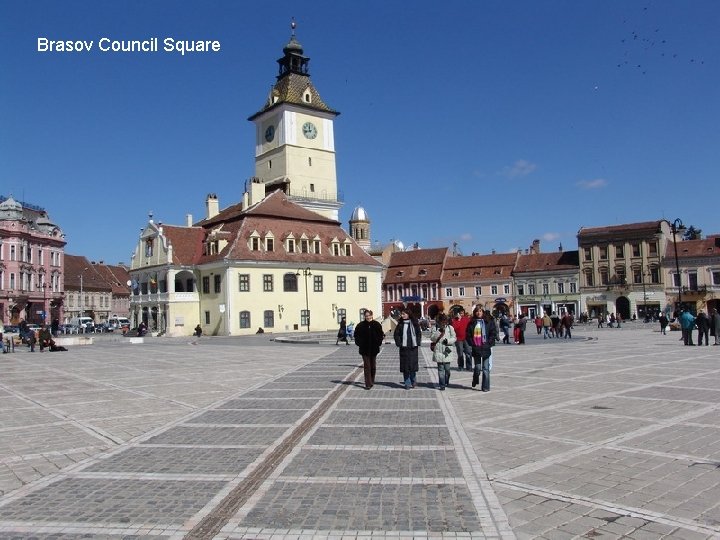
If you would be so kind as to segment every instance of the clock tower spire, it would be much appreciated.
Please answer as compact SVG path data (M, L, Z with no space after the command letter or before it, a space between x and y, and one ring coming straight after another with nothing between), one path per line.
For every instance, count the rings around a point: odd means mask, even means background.
M333 120L339 113L328 106L322 99L309 77L309 60L295 34L296 24L293 18L291 25L291 38L283 49L283 57L277 60L280 70L263 107L249 118L256 126L255 176L251 181L247 204L255 204L268 194L279 189L283 190L291 200L309 209L336 220L342 203L338 194L336 173Z

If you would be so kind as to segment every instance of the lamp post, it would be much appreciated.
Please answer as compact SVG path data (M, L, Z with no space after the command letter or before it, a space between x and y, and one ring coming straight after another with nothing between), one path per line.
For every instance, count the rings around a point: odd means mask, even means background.
M666 220L670 225L673 236L674 252L676 271L678 279L678 303L677 310L682 309L682 282L680 273L678 256L676 235L678 231L683 230L685 228L680 218L676 218L672 223Z
M47 282L43 282L42 286L43 290L43 300L44 298L43 307L43 324L46 324L47 322L48 305L47 302L47 292L48 284Z
M87 267L83 269L79 275L80 281L80 313L79 317L83 317L84 315L84 303L83 290L83 286L84 272L88 269Z
M300 269L296 272L296 276L304 275L305 288L306 308L306 315L307 331L310 332L310 314L309 307L308 284L308 276L311 276L312 274L309 267L303 268L305 269Z

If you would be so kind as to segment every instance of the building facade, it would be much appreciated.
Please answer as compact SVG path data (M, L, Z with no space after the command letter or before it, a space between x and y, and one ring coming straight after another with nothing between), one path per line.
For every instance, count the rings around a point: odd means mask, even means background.
M448 253L448 248L437 248L433 249L413 249L406 251L397 251L391 252L382 286L383 299L382 312L384 317L391 316L404 307L409 307L417 318L434 318L437 313L445 308L441 295L442 272Z
M579 229L578 240L580 267L580 310L592 317L602 316L611 313L617 313L627 320L635 316L641 318L650 313L657 313L666 308L667 302L662 264L666 256L668 240L671 236L670 225L666 220Z
M580 301L578 251L559 251L545 253L535 252L519 255L513 273L516 296L517 313L521 313L530 318L534 318L538 315L557 313L561 315L567 312L574 315L579 313Z
M61 229L50 220L46 211L39 206L17 201L11 196L0 198L0 318L4 324L17 324L22 320L36 324L50 323L53 319L63 320L63 271L65 239Z
M517 253L510 253L498 254L494 253L487 255L453 256L446 259L442 275L442 298L445 308L450 312L461 308L470 313L476 305L480 305L496 314L502 313L511 314L516 311L516 306L512 274L518 255Z
M667 242L666 255L662 265L662 269L667 285L666 289L668 302L664 311L672 311L681 304L695 314L701 309L707 313L714 308L720 310L720 235L710 235L705 239L677 241L677 264L675 257L675 246L671 239Z

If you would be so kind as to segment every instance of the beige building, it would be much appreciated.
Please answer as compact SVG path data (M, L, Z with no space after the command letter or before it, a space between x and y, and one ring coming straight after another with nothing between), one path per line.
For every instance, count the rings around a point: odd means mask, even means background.
M550 314L554 312L561 316L566 312L577 316L580 298L578 251L562 251L539 253L539 241L536 249L529 253L519 255L513 273L516 296L516 310L513 314L522 313L530 318L534 318L538 315Z
M143 319L152 331L170 335L190 335L198 323L205 334L222 335L252 334L261 329L266 332L309 331L335 329L342 316L349 322L358 322L365 308L379 313L382 264L366 253L341 226L337 214L342 203L338 197L333 120L338 113L325 105L309 78L307 57L293 35L279 61L280 73L263 109L249 118L256 125L255 176L249 180L241 202L221 210L217 194L208 194L205 219L193 225L190 215L185 226L169 226L149 220L140 237L131 264L133 291L130 301L133 325ZM361 225L369 233L369 222Z
M668 239L672 239L669 222L663 220L590 228L583 227L579 230L578 239L580 266L580 310L594 317L611 313L618 313L626 320L635 315L642 319L646 313L651 314L666 310L667 302L662 265L667 253Z
M249 209L242 209L242 202L209 216L194 226L180 227L149 223L142 234L132 262L133 294L131 298L132 321L135 326L142 319L152 331L169 335L189 335L199 323L205 334L218 335L253 334L261 327L265 332L312 331L334 329L343 315L349 322L358 322L363 311L368 308L379 313L382 265L365 252L342 228L338 222L306 209L290 201L279 189ZM209 206L213 210L216 197Z
M673 303L679 300L694 313L702 309L707 313L715 308L720 310L720 235L710 235L705 239L678 241L677 246L677 265L676 264L674 246L671 238L667 243L666 256L662 264L663 272L667 285L666 292L669 301ZM678 277L677 268L681 271Z
M442 274L442 298L448 310L455 310L462 306L469 314L477 304L496 313L500 312L512 314L516 313L514 296L512 272L518 257L518 253L508 253L498 254L494 253L487 255L453 256L446 259Z

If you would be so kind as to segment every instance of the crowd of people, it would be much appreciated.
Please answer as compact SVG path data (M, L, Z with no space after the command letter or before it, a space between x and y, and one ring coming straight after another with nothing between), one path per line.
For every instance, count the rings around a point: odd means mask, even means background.
M481 306L475 306L471 317L462 309L457 310L451 319L444 313L439 313L429 334L430 348L438 370L438 389L443 391L449 384L453 364L460 371L472 372L471 386L485 392L490 391L490 374L492 366L492 351L502 332L502 344L512 343L524 345L528 319L523 313L514 318L502 312L495 317ZM419 369L419 352L423 339L423 329L409 308L401 309L393 335L394 342L399 350L399 368L402 375L404 388L409 391L417 386L416 376ZM363 359L365 388L369 390L375 385L376 361L385 336L382 327L375 319L371 310L366 310L363 319L354 330L354 340ZM720 344L720 314L714 308L709 317L701 310L695 318L689 311L682 312L678 317L682 330L682 337L685 345L693 345L693 330L698 330L698 345L709 345L709 336L714 337L715 345ZM572 313L566 312L560 316L553 312L534 317L533 321L538 335L543 335L543 339L572 339L572 331L575 321ZM619 314L609 314L599 319L598 328L607 323L610 328L621 328L623 320ZM336 343L347 340L346 326L343 318ZM661 334L666 334L669 322L665 314L660 314Z

